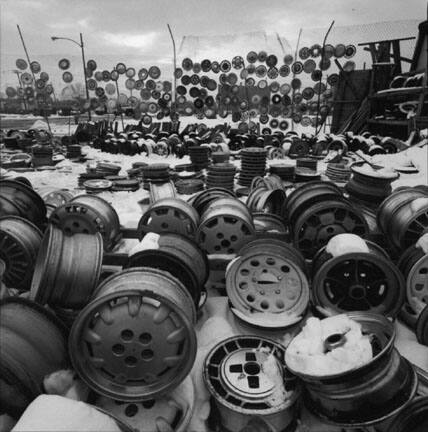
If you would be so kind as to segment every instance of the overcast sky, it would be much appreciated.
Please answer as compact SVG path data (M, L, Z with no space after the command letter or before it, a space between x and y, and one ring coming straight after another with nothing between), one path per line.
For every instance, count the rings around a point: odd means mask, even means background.
M83 33L88 55L114 54L153 55L170 49L170 41L166 23L170 23L174 31L178 45L184 35L210 35L238 33L261 30L289 35L297 34L299 27L328 27L332 19L340 26L354 24L410 19L426 20L427 0L219 0L0 0L1 10L1 54L23 54L16 26L20 24L28 47L33 55L57 54L73 50L66 42L51 42L50 36L55 35L78 39L79 31Z

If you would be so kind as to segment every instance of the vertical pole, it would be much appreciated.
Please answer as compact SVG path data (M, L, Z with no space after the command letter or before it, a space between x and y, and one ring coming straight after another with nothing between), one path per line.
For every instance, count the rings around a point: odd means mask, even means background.
M87 82L86 62L85 60L84 49L84 45L83 40L82 33L80 33L80 44L82 55L83 68L84 78L85 87L87 103L89 103L89 94ZM89 104L88 111L88 118L90 122L91 120L91 108L90 104Z
M17 70L15 70L15 74L16 73L19 85L19 87L21 90L23 89L22 84L20 77L19 71ZM24 109L27 110L27 106L26 101L25 94L24 94L21 99L22 99L24 105Z
M169 24L167 24L168 29L170 34L173 46L173 74L174 92L173 97L174 105L173 103L174 108L175 109L171 110L171 114L175 114L176 114L176 73L175 75L176 67L176 47L174 37L171 28ZM174 115L174 119L176 116Z
M325 35L323 42L321 54L321 64L324 60L325 52L325 46L327 38L335 22L333 19L330 26ZM319 90L318 94L317 103L317 111L315 125L315 134L316 136L321 129L319 131L318 129L318 125L320 102L321 93ZM321 86L323 76L322 69L321 70L321 76L319 82Z
M119 93L118 80L115 81L115 82L117 94L117 99L118 97L117 103L120 109L121 122L122 124L123 131L125 130L123 117L122 108L119 104Z
M26 56L30 70L32 74L33 78L33 84L35 88L36 79L33 71L31 67L31 62L29 56L19 25L17 25L17 27L20 37ZM46 114L44 117L48 126L49 132L52 133L49 121L46 112L44 113ZM36 99L36 105L38 109L39 107L39 103L37 97Z
M294 131L294 119L293 121L294 114L294 100L295 90L293 87L292 92L291 115L291 119L292 131ZM294 61L296 61L297 60L298 52L299 45L302 32L302 28L300 28L296 45L295 53L294 57ZM293 71L293 79L294 79L296 74Z

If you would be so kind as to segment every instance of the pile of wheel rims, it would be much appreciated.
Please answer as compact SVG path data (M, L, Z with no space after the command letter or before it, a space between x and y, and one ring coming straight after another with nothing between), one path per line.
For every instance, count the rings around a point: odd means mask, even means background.
M415 244L419 237L428 232L428 194L424 188L404 188L395 192L390 195L383 201L378 210L377 215L378 224L391 244L399 251L403 251L407 248Z
M365 242L368 248L369 252L349 252L334 256L326 250L326 246L320 249L313 258L312 265L313 276L312 281L312 290L314 303L335 313L339 313L357 310L378 313L391 317L396 317L405 299L405 283L402 275L384 250L376 244L366 240Z
M38 250L42 241L42 233L35 225L26 219L16 216L5 216L0 219L0 259L4 264L3 280L8 287L16 288L19 290L29 290L36 260Z
M238 180L238 184L244 186L250 186L251 183L254 177L261 176L263 177L265 173L267 153L265 149L261 148L254 147L251 147L241 150L241 169Z
M296 402L300 394L300 387L297 381L283 365L284 349L280 344L268 339L251 336L241 336L227 339L215 346L205 359L204 372L204 381L210 393L214 398L217 407L220 413L221 424L225 431L262 430L277 431L284 430L293 423ZM271 355L274 360L269 374L263 366Z
M282 216L283 212L283 207L286 197L285 190L283 189L281 179L275 175L271 175L265 178L255 177L252 182L250 194L247 196L246 204L251 212L263 212Z
M90 234L75 233L71 235L67 235L57 227L50 225L46 231L39 250L32 280L30 298L43 305L48 304L54 308L79 310L86 305L97 285L101 270L103 247L103 241L100 233Z
M334 236L343 233L352 233L365 237L368 233L368 226L361 212L357 209L342 195L341 191L334 183L317 181L307 183L294 190L287 198L285 203L286 215L294 245L306 258L310 258Z
M87 385L101 395L126 402L139 401L151 399L168 392L182 382L192 367L196 353L196 337L194 327L196 312L194 301L187 290L178 279L166 272L146 267L139 267L121 271L104 280L98 287L91 300L80 313L72 327L69 341L70 353L73 366Z
M208 278L209 266L207 257L194 241L182 235L174 233L161 233L152 240L152 245L146 247L141 251L139 251L129 257L126 267L146 267L155 268L168 272L182 282L183 286L188 290L195 302L195 307L198 308L201 300L201 293L205 290L204 286Z
M163 198L151 204L142 216L138 225L138 230L140 239L143 237L145 232L153 232L157 233L166 232L174 232L191 238L195 237L197 228L199 223L199 216L196 210L187 202L177 198Z
M226 288L233 312L237 318L247 324L263 328L274 328L287 327L301 320L306 310L309 300L309 288L304 259L298 251L286 243L279 240L260 238L247 244L239 251L238 256L228 267L226 271ZM268 321L265 314L274 314L275 319Z
M289 369L302 379L304 387L304 403L314 413L328 422L339 426L356 428L366 426L383 421L399 413L415 396L417 388L417 379L416 374L411 365L394 347L395 334L394 325L385 316L366 312L354 312L346 314L352 319L361 324L363 335L369 335L373 353L373 359L364 365L347 372L325 376L318 376L306 375ZM346 334L339 333L328 336L326 340L332 342L332 350L337 346L341 346L340 342L346 339Z
M115 210L108 202L101 198L93 195L80 195L72 199L65 204L56 208L50 217L49 221L69 235L76 233L90 234L101 233L105 250L111 250L120 238L120 224L118 216Z
M31 222L41 229L43 229L46 222L46 206L39 194L36 193L31 187L26 185L22 182L14 180L0 180L0 217L10 215L23 217Z
M0 402L3 409L12 415L19 416L33 399L44 392L43 383L45 376L62 369L69 367L69 361L67 351L67 336L66 329L53 313L34 302L20 297L10 297L0 301L0 311L1 317L0 328L2 343L0 362Z
M345 188L349 195L362 201L366 201L370 203L378 204L383 201L386 197L390 195L392 190L391 183L399 177L399 174L395 172L380 174L376 171L363 170L360 163L355 163L351 167L352 176L345 186Z
M207 181L207 187L210 188L215 187L219 187L233 191L234 183L234 179L236 171L236 167L232 164L228 163L217 163L209 166L207 172L208 170Z
M210 202L201 216L199 225L196 234L196 240L202 249L209 254L232 254L237 252L243 245L254 237L255 233L255 229L252 217L246 205L235 198L230 197L226 198L219 198Z

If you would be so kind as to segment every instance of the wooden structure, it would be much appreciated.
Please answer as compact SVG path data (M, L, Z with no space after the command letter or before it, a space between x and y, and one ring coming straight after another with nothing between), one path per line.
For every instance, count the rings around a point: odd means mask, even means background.
M400 46L400 41L415 39L414 37L368 42L360 44L366 51L370 52L373 63L372 71L356 71L348 73L341 71L339 88L334 103L334 111L332 127L332 132L339 133L349 130L358 133L368 130L374 134L394 137L411 142L418 134L419 130L428 128L428 117L427 54L428 21L424 21L419 26L419 32L412 60L401 55ZM411 64L409 72L403 73L402 62ZM369 82L362 86L360 76L364 72Z

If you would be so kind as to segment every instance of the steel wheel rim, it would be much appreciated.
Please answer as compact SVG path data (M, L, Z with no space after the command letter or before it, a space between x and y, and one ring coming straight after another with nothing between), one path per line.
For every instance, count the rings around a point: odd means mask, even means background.
M30 286L39 247L42 241L42 233L36 226L29 221L23 218L14 216L0 218L0 258L4 261L6 268L3 278L7 286L20 289L28 289Z
M253 238L255 231L253 223L248 211L244 213L237 208L229 207L230 208L217 207L212 209L208 208L205 212L202 218L196 234L196 238L202 249L208 253L225 253L229 254L234 253L239 250L246 241Z
M186 202L178 199L168 198L164 198L151 205L141 218L138 225L138 230L141 240L145 231L162 232L175 232L190 237L194 237L197 230L199 219L197 212Z
M125 270L106 279L98 288L92 300L81 312L72 327L69 342L71 359L75 369L88 385L102 395L116 399L129 402L150 399L167 392L178 385L188 374L193 364L196 354L196 335L193 327L196 317L196 312L192 300L181 283L166 272L142 267ZM163 338L155 337L155 325L162 326ZM112 330L116 319L120 319L117 328L118 334L114 336ZM88 351L84 344L91 344L92 351ZM138 320L132 319L140 315L140 311L145 313ZM113 363L113 367L106 364L106 359ZM150 371L149 362L156 373ZM115 280L119 280L119 286L114 285ZM102 367L110 369L104 371ZM124 367L127 374L122 371Z
M226 287L229 298L235 308L244 313L252 312L283 313L302 315L307 306L309 298L309 285L304 273L300 267L294 262L273 251L265 252L254 252L241 256L228 267L226 274Z
M308 375L289 369L304 381L306 389L304 397L306 406L318 416L335 425L354 427L371 425L394 416L410 403L417 390L417 376L411 365L405 358L401 357L394 347L395 335L395 325L385 317L381 315L368 312L347 312L347 316L361 324L363 334L369 335L374 353L373 358L366 364L342 373L324 376L316 376ZM396 386L392 399L386 389L391 389L391 382L394 378L397 382L392 383ZM367 405L368 401L361 402L359 398L366 398L368 393L372 399L371 404ZM342 410L337 409L342 402L346 404ZM366 383L361 383L361 376L365 377ZM334 405L327 408L327 403ZM375 410L372 405L378 405ZM380 407L384 412L379 412Z
M395 317L398 313L405 299L404 281L402 276L394 265L383 257L368 253L349 253L330 259L319 267L314 277L312 286L314 299L317 304L341 313L354 310L369 311Z
M279 344L267 338L259 338L252 336L239 336L227 339L216 345L210 352L205 360L203 374L204 381L210 393L214 398L220 409L225 407L223 422L231 420L230 416L234 413L245 415L267 416L282 412L285 416L281 418L281 430L289 424L293 417L285 415L285 411L293 406L300 394L300 387L295 378L291 376L283 365L284 348ZM263 393L258 384L263 373L253 365L263 362L263 352L274 356L277 362L278 371L283 376L285 388L291 393L288 399L276 401L276 405L266 403L273 388L265 384ZM242 380L253 386L246 388L245 383L238 383L235 378L242 376L247 380ZM252 376L243 370L253 373Z
M335 235L343 233L353 233L365 237L369 230L366 222L361 213L345 202L337 202L333 203L334 208L333 212L334 214L333 218L334 224L329 223L330 217L323 222L320 218L327 214L331 213L332 208L331 203L325 203L321 202L310 207L299 216L293 228L293 240L295 245L303 254L306 258L313 255ZM314 218L318 218L322 225L322 231L315 229L317 222ZM337 214L340 210L339 217Z

